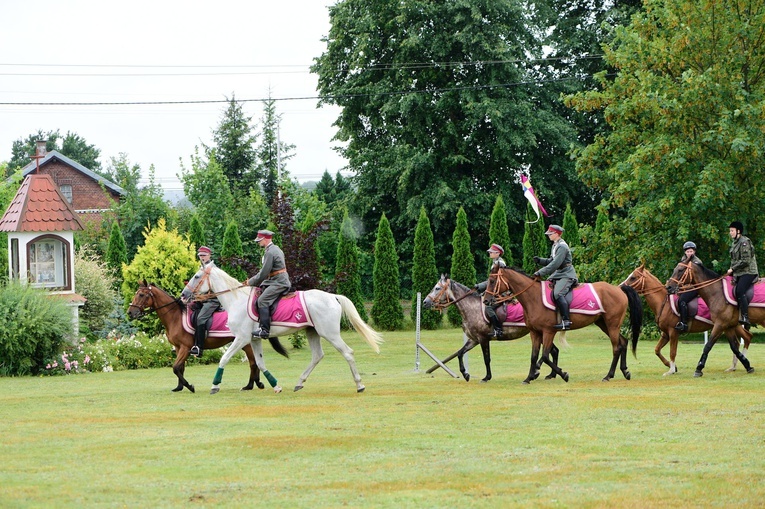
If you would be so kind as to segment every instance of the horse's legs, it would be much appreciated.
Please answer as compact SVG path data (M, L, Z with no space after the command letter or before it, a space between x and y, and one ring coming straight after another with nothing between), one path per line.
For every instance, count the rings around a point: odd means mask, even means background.
M182 391L185 386L193 393L195 392L195 388L184 378L185 364L189 354L189 347L182 345L177 349L176 358L173 367L173 371L178 379L178 385L171 391L176 392Z
M696 369L694 373L694 377L699 377L703 376L703 370L705 366L709 353L718 339L722 332L721 328L716 324L713 327L708 340L703 349L703 351L698 363Z
M530 368L528 376L522 383L527 384L539 377L539 372L537 367L537 363L539 356L540 348L542 341L542 334L536 331L530 331L530 334L532 346L530 361Z
M670 361L662 355L661 351L670 341L669 335L666 330L661 330L661 335L659 340L656 345L654 350L656 355L666 367L671 367ZM670 358L674 361L673 349L676 349L676 342L673 342L670 346Z
M559 350L555 344L553 343L550 353L552 360L553 364L557 366L558 362ZM557 377L557 374L551 370L551 373L546 376L545 380L553 379Z
M464 365L464 355L475 347L479 343L472 339L468 339L468 342L461 347L455 354L458 358L460 372L465 380L468 381L470 380L470 375L467 371Z
M362 392L365 390L365 386L361 382L361 378L358 372L353 354L353 350L343 341L339 333L337 335L329 334L322 336L328 341L341 353L348 363L354 380L357 387L357 392Z
M615 326L613 331L610 330L602 314L595 323L609 338L612 344L612 362L608 373L603 379L603 381L609 381L614 378L616 366L622 355L622 348L624 349L625 356L622 363L621 368L625 378L629 379L629 371L627 370L626 359L627 340L619 333L619 325ZM624 339L624 345L622 346L622 339Z
M294 389L295 393L296 392L302 389L304 383L315 367L322 359L324 355L319 334L312 328L305 329L312 356L310 364L301 375Z
M244 391L252 390L255 385L260 389L264 389L264 384L260 380L260 371L257 365L251 345L245 345L243 349L250 365L250 377L247 385L239 390Z
M550 356L552 349L555 332L550 333L546 332L544 335L543 341L542 362L550 366L553 372L561 376L564 381L568 383L569 377L567 372L562 371L558 365L550 360Z
M628 339L620 334L619 338L621 343L619 343L621 351L620 356L620 369L622 372L625 379L630 380L631 376L627 366L627 361Z
M486 337L480 341L486 370L486 376L480 381L484 384L492 379L491 367L490 338Z
M730 347L734 355L734 358L738 358L738 359L747 371L747 373L751 373L755 370L751 366L749 361L744 354L741 353L739 349L739 339L737 335L734 330L730 330L726 332L728 338Z

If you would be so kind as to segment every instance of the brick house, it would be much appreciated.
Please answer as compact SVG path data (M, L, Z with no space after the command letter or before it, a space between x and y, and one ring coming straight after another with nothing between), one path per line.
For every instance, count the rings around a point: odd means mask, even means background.
M99 175L55 150L46 153L44 143L38 143L36 158L21 170L24 177L34 173L50 175L64 197L78 215L81 221L85 224L95 221L101 222L102 213L108 210L127 193L124 189Z
M56 185L51 175L41 174L31 174L26 176L15 196L0 220L0 231L8 233L9 275L12 280L47 290L52 294L64 299L72 310L73 331L78 331L78 321L79 307L85 303L85 298L75 293L74 262L74 231L82 230L83 226L77 214Z

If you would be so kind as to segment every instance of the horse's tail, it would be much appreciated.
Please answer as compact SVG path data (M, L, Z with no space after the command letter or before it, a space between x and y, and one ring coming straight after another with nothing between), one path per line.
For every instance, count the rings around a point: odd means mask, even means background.
M278 353L286 358L289 358L289 354L277 337L269 337L268 339L273 349Z
M630 315L630 327L632 331L632 352L636 357L636 349L642 325L643 315L643 308L641 299L635 289L627 285L620 285L620 287L626 295L628 299Z
M334 296L340 304L344 314L350 321L354 329L360 334L376 353L380 352L380 344L384 341L381 335L373 329L362 319L351 300L344 296L336 293Z

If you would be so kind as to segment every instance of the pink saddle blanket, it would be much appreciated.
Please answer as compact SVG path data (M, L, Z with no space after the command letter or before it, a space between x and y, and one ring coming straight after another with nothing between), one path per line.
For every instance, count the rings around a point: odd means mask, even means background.
M750 307L765 307L765 280L759 279L753 286L754 291L753 293L753 297L749 303ZM723 286L726 299L730 305L739 306L734 296L734 287L732 283L732 276L726 276L723 280Z
M497 315L503 322L503 326L526 327L523 308L520 303L515 302L513 303L508 303L497 309ZM485 323L491 323L485 313L485 306L481 306L483 318Z
M271 318L271 325L300 328L310 326L315 326L305 304L305 292L299 291L282 298L277 302L276 310ZM249 317L255 321L259 321L259 316L257 312L257 296L261 293L253 290L250 295L247 307Z
M570 312L575 313L591 315L597 315L605 312L600 299L591 283L578 284L572 291L573 297L570 307ZM552 290L549 284L543 283L542 301L545 307L552 310L557 310L552 298Z
M228 314L225 310L221 310L213 314L211 328L208 332L208 336L213 337L226 337L233 336L228 326ZM184 310L182 317L182 324L185 331L194 334L195 330L195 326L191 322L191 314L188 310Z
M698 297L694 299L696 302L697 310L695 316L689 317L712 325L714 324L711 318L711 313L705 301L702 298ZM670 296L670 302L672 311L676 316L680 316L679 312L677 308L677 303L679 296L675 294ZM690 301L688 305L689 313L693 306L694 301Z

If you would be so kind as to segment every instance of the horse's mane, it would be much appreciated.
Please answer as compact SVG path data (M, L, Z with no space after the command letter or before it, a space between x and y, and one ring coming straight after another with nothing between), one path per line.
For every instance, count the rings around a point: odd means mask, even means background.
M503 268L503 269L508 270L510 270L518 273L526 277L531 278L533 277L531 276L525 272L522 268L514 266L508 266Z
M716 279L720 277L721 276L712 270L706 267L702 264L700 264L696 263L698 264L696 264L705 276L710 279Z
M242 288L242 283L235 278L231 276L219 267L216 266L213 268L227 287L230 290L234 290Z
M179 310L183 311L186 309L186 305L184 305L180 299L173 296L168 291L157 285L152 283L147 282L146 286L150 286L155 288L174 300L174 302L178 305L179 309Z

